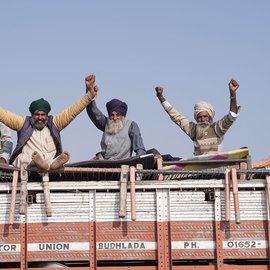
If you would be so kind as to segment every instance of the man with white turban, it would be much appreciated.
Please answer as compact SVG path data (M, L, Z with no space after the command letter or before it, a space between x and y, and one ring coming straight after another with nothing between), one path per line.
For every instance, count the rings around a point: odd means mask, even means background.
M230 100L230 109L229 113L222 118L216 122L212 122L215 115L215 111L211 105L204 101L201 101L195 104L194 109L194 116L196 123L188 120L186 117L181 114L164 98L163 93L163 88L159 86L155 87L157 97L160 101L163 107L170 117L192 140L194 144L194 155L198 155L214 153L221 151L223 139L225 134L231 126L236 119L238 112L238 108L236 98L236 91L240 85L233 79L229 82Z
M87 113L89 117L93 123L97 128L103 132L103 134L100 145L101 145L101 152L97 153L94 159L97 160L115 160L124 159L128 158L132 156L133 152L138 156L146 154L146 151L143 142L139 127L135 121L127 120L126 117L128 107L126 103L118 99L113 99L106 103L106 107L108 115L109 116L105 116L98 108L95 101L94 101L87 106ZM91 96L95 96L97 92L92 88Z

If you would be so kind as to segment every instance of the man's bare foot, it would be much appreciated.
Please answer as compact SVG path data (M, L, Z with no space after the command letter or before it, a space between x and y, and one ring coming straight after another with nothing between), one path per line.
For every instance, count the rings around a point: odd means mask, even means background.
M48 170L49 168L49 164L43 159L42 158L38 152L34 151L32 155L32 160L36 165L39 168L43 170Z
M70 156L69 152L65 151L55 159L50 166L50 169L53 170L59 169L66 163L67 163L70 157Z

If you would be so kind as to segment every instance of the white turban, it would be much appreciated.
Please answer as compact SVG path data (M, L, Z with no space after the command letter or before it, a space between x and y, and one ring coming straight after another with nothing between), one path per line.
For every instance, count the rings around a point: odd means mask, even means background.
M211 118L213 121L213 119L215 115L215 111L211 104L208 103L204 101L201 101L197 103L194 106L194 117L197 122L197 117L200 112L207 112Z

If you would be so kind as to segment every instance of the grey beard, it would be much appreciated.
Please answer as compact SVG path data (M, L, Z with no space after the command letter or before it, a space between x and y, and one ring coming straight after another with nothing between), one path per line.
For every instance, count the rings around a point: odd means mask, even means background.
M125 126L127 121L126 120L124 117L122 120L113 121L113 120L108 119L106 130L105 132L109 134L116 134L121 130L122 130L124 126Z
M197 123L196 130L196 137L199 138L203 136L205 132L206 131L207 131L211 124L208 122L199 122L201 123Z
M45 122L39 123L37 121L35 122L33 118L30 118L30 121L33 127L39 130L41 130L47 125L48 121L47 119Z

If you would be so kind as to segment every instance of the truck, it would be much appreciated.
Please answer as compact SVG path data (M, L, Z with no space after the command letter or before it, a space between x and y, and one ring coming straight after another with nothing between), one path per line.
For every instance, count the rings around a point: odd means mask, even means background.
M0 270L14 269L12 270L71 268L75 270L112 270L116 269L125 270L205 270L223 269L232 270L269 270L270 258L269 242L270 238L270 177L268 168L252 169L248 158L208 161L192 161L165 162L150 155L142 158L131 158L128 162L94 161L71 163L59 171L42 172L34 170L28 171L26 187L28 192L22 192L22 170L9 166L0 166ZM200 164L200 170L178 169L174 166L196 166Z

